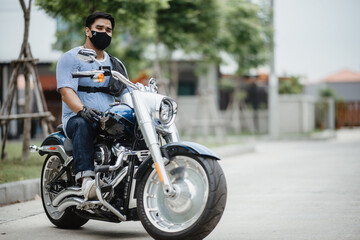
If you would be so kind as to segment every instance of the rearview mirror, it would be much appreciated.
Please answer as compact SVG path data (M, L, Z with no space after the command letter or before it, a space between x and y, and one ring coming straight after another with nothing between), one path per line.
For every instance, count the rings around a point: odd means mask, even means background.
M94 50L90 49L80 49L77 55L78 58L83 61L91 63L94 62L97 56L96 52Z

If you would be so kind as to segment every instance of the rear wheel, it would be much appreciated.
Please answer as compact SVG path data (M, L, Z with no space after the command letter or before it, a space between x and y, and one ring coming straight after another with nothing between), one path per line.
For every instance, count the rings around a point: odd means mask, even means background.
M144 227L151 236L156 239L203 239L215 228L221 217L225 208L227 193L225 177L221 168L217 161L193 156L174 156L166 167L167 172L171 182L176 191L176 195L172 197L166 197L163 192L162 184L155 169L150 168L144 175L139 185L137 200L138 202L138 214Z
M64 211L59 212L57 208L52 205L53 200L56 196L56 192L58 192L65 188L68 181L66 171L64 171L58 178L55 183L49 184L57 176L62 172L63 168L63 161L56 155L48 155L44 163L41 176L41 196L44 209L47 216L52 223L57 226L61 228L71 229L75 229L80 227L86 223L88 219L83 218L74 213L71 209L67 209Z

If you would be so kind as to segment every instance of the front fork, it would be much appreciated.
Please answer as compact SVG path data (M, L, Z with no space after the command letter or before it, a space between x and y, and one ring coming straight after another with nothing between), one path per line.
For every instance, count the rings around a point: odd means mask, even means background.
M131 94L137 119L138 122L144 137L144 139L150 151L151 155L154 160L156 169L160 180L163 184L163 188L165 196L174 196L176 192L170 181L165 168L165 163L170 160L163 157L161 153L157 135L153 122L148 111L144 105L141 101L142 101L137 91L132 91Z

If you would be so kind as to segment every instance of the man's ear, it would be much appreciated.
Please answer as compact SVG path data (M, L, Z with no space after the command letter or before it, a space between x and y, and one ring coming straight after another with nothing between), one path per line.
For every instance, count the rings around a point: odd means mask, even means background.
M85 33L87 37L92 37L92 35L91 30L87 27L85 27Z

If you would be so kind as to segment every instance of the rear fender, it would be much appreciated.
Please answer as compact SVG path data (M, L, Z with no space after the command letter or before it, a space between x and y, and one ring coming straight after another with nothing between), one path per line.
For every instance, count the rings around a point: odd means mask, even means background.
M65 136L63 132L55 132L46 137L44 141L42 143L40 148L39 149L39 154L42 156L46 154L53 154L57 155L61 158L62 158L64 162L64 166L66 166L71 162L73 158L69 155L67 153L65 150L65 146L64 145L66 137Z
M64 134L61 132L56 132L47 136L42 143L41 146L56 145L64 145L65 138L66 138Z
M165 156L167 159L171 159L172 157L176 155L191 156L197 156L209 158L215 160L220 160L220 158L208 148L199 144L192 142L180 141L182 142L176 142L167 144L161 147L160 149L164 158ZM154 163L151 156L148 157L148 158L144 160L142 164L139 167L135 175L135 178L137 181L140 180L147 170L148 168L152 168L153 163Z

